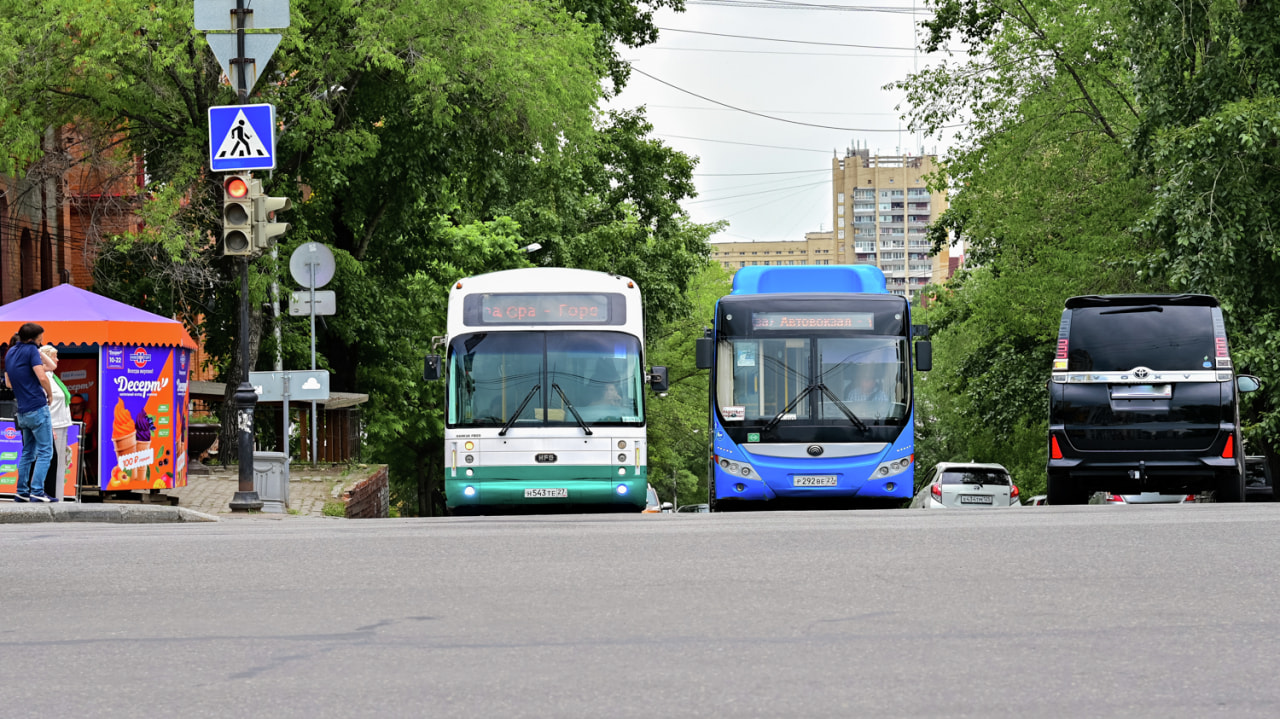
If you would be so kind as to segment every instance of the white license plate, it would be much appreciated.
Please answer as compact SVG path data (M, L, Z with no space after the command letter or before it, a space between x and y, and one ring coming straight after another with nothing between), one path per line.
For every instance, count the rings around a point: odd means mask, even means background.
M988 505L993 504L993 497L989 495L959 495L959 502L962 504L983 504Z
M524 491L524 498L568 498L568 488L526 488Z
M837 476L833 475L797 475L793 477L793 486L800 487L812 487L837 486Z

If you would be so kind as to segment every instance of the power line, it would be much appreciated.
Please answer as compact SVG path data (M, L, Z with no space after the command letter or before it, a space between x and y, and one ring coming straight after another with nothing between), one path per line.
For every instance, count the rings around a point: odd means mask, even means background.
M887 6L865 6L823 5L795 2L791 0L688 0L686 4L753 9L817 11L865 12L908 15L914 14L911 8Z
M734 106L682 88L652 75L638 68L632 62L631 69L640 74L662 84L684 93L715 104L747 114L763 118L790 124L833 130L856 132L877 133L900 133L902 128L888 129L854 128L850 127L834 126L803 122L774 116Z
M758 191L728 196L687 201L684 203L688 205L722 201L777 192L807 189L830 184L829 180L824 179L823 181L801 185L797 185Z
M730 53L758 55L807 56L864 58L868 57L885 58L911 58L913 55L896 55L876 53L832 53L810 52L795 52L752 50L741 50L716 48L664 47L650 46L645 50L705 52L718 53Z
M833 153L833 149L820 150L816 149L779 146L733 141L677 135L654 133L657 137L681 139L715 143L725 144L792 151L814 152L824 154Z
M857 113L826 111L801 111L779 110L761 110L767 112L779 114L831 115L842 116L890 116L897 117L899 113L887 112L869 112ZM651 104L645 103L646 107L662 109L672 109L695 110L718 112L727 112L733 110L721 107L704 107Z
M842 47L885 50L914 51L915 47L887 46L812 41L740 35L693 30L659 27L659 31L701 35L739 39L744 39L773 42L821 46Z
M752 173L692 173L693 176L714 177L729 177L752 176L775 175L806 174L811 174L821 172L825 173L830 171L829 167L821 169L792 171L764 172Z

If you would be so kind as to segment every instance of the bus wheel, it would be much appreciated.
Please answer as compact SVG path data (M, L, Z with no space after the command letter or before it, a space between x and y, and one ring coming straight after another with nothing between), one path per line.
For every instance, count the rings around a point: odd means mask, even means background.
M1245 502L1245 483L1243 473L1233 472L1219 475L1217 479L1215 498L1216 502L1225 503Z
M1063 475L1049 475L1047 483L1046 499L1047 504L1056 506L1063 505L1076 505L1087 504L1089 497L1089 490L1078 487L1069 477Z

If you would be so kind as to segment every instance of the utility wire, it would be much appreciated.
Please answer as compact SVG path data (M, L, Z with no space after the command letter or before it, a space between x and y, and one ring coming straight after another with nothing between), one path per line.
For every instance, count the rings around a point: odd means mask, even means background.
M808 174L823 172L823 173L830 172L829 168L794 171L763 172L751 173L692 173L693 176L714 177L729 177L752 176L775 175Z
M677 135L654 133L657 137L681 139L752 147L793 151L813 152L825 154L832 153L834 149L827 149L823 150L807 148L801 148L760 144L705 138Z
M813 41L751 36L693 30L659 27L658 29L663 32L669 32L721 37L806 45L886 50L915 51L915 47L887 46L828 42Z
M864 53L838 53L804 52L767 51L759 50L742 50L718 48L663 47L655 46L648 46L645 50L664 51L679 51L746 54L757 55L806 56L863 58L871 57L882 58L910 58L914 55L902 54Z
M887 116L898 117L898 113L888 112L870 112L858 113L823 111L799 111L777 110L761 110L767 112L779 114L831 115L844 116ZM721 107L705 107L651 104L645 103L647 108L695 110L718 112L728 112L733 110Z
M752 9L794 10L805 11L824 11L867 12L908 15L912 14L912 8L907 8L884 6L865 6L821 5L775 0L687 0L687 4Z
M902 128L886 129L856 128L851 127L833 126L798 121L774 116L734 106L682 88L652 75L638 68L632 62L631 69L640 74L662 84L684 93L715 104L747 114L763 118L790 124L833 130L856 132L877 133L900 133Z
M693 200L684 202L685 205L699 204L707 202L716 202L746 197L785 191L806 189L830 184L830 180L825 180L818 182L777 188L721 197Z

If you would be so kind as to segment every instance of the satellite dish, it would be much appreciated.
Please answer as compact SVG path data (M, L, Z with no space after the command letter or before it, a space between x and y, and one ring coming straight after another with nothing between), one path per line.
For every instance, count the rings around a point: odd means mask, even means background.
M326 285L331 281L335 273L335 261L332 253L328 247L320 243L310 242L301 245L293 251L290 258L289 265L291 276L304 288L317 289ZM311 282L314 275L314 286Z

